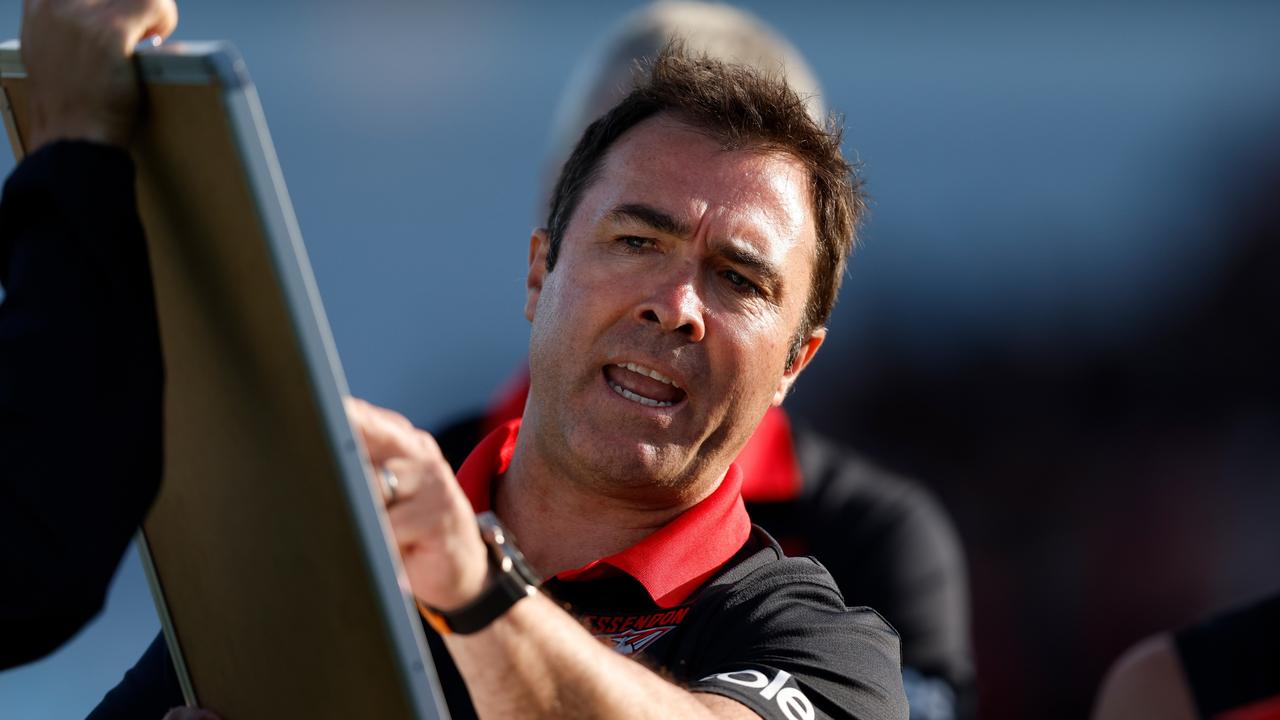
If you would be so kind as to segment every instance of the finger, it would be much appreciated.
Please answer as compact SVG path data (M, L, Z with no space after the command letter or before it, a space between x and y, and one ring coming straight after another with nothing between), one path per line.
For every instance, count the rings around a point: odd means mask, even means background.
M111 8L114 14L118 14L120 25L123 30L127 48L132 49L142 40L153 35L163 38L168 37L176 27L178 16L177 9L173 0L118 0Z
M398 503L386 509L394 540L403 553L412 549L433 548L447 551L453 543L450 542L452 530L463 525L454 519L454 515L443 513L438 510L424 511L421 495L416 503Z
M361 436L372 463L376 466L384 464L387 459L394 457L420 457L423 452L423 443L414 436L416 432L408 420L398 414L372 405L364 401L348 397L346 408L353 427Z
M407 430L413 430L413 424L404 416L394 411L380 407L362 399L350 396L343 399L347 412L377 418Z
M371 461L376 465L383 465L387 460L397 457L417 457L420 453L420 446L415 440L413 432L405 430L377 415L370 415L361 420L361 429Z
M390 458L381 466L395 475L397 482L395 493L396 499L394 504L401 503L416 496L425 482L432 481L427 476L429 472L423 468L419 462L401 458Z
M415 427L411 439L416 449L418 457L429 460L446 468L452 477L452 469L445 458L443 453L433 435Z
M384 508L389 509L410 499L416 494L420 485L417 469L412 461L392 458L375 470L376 480Z
M474 529L474 512L465 493L457 482L448 464L441 459L437 462L427 463L393 459L388 462L386 467L396 473L401 482L395 502L387 506L387 513L398 544L403 548L422 542L425 538L439 535L442 529L447 535L460 528Z
M397 479L394 501L385 504L394 519L409 514L417 514L424 517L442 514L461 509L470 509L470 502L458 484L450 466L441 458L433 460L413 460L401 458L391 458L382 466L393 473ZM413 508L411 513L405 508Z
M164 39L169 37L176 29L179 17L176 3L172 0L161 0L156 9L156 15L152 20L151 24L142 37L154 36Z

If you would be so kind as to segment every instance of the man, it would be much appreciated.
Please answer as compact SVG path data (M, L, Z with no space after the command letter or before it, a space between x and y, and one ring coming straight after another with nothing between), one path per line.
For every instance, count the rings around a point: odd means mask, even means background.
M781 406L771 407L735 462L743 474L742 494L751 519L774 537L789 555L813 555L831 572L848 604L876 607L900 634L905 686L913 720L946 720L971 714L973 673L966 569L958 537L944 509L924 487L892 474L802 424L793 423ZM635 10L609 29L578 64L557 106L551 134L545 197L548 205L556 176L588 124L626 97L637 63L676 39L711 57L780 73L805 101L810 115L820 122L825 115L822 88L802 54L767 24L744 10L717 3L663 0ZM456 469L487 433L524 413L529 374L524 366L484 413L457 421L435 435L446 457Z
M30 3L24 28L24 57L31 82L32 123L25 136L30 155L7 182L0 217L0 283L5 289L0 311L0 570L5 590L0 596L0 669L26 663L53 651L99 612L116 566L157 491L161 470L162 373L157 325L145 248L136 217L132 182L102 184L103 176L130 176L128 156L117 147L128 141L138 97L123 50L147 36L167 36L177 22L176 8L169 2L115 4L129 22L114 33L83 33L51 18L43 3Z
M416 598L432 628L441 677L454 717L610 717L717 718L906 717L895 632L871 610L848 610L829 575L812 560L784 558L772 539L750 525L738 493L741 475L731 464L768 407L778 404L820 347L863 202L850 169L839 152L839 135L816 126L793 91L753 72L673 52L656 61L649 81L587 130L560 178L548 225L531 236L525 314L531 323L529 399L523 419L499 429L478 447L455 478L431 437L393 413L353 400L348 409L374 464L383 470L388 515ZM110 30L131 22L128 14L94 17ZM511 552L513 534L529 562ZM55 42L52 34L28 42Z
M357 404L353 409L374 461L399 476L402 491L389 510L415 594L427 608L471 609L481 596L487 568L469 507L492 507L518 539L531 565L547 577L550 594L570 603L593 629L610 631L619 617L667 612L671 629L642 649L685 687L676 686L590 639L584 628L544 594L521 600L475 635L443 637L481 717L556 716L568 708L587 716L740 717L847 713L868 718L903 711L896 665L867 623L846 612L826 573L806 561L779 561L762 536L753 534L737 496L738 473L729 466L768 407L779 403L821 344L860 203L847 165L838 153L838 138L818 130L793 92L745 70L671 54L656 62L650 80L588 129L561 175L547 226L531 237L525 315L531 322L529 399L522 419L491 434L462 466L460 488L429 437L386 413ZM847 686L828 674L853 671ZM786 698L762 692L772 682ZM878 658L863 668L862 653Z

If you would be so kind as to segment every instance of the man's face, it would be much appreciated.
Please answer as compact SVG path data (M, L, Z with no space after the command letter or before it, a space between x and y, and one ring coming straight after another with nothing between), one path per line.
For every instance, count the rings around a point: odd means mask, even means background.
M607 153L599 175L583 195L565 233L554 272L545 272L546 234L535 233L531 250L526 314L532 322L530 361L532 383L524 424L542 459L601 489L628 496L661 499L704 493L746 442L769 405L779 403L794 379L822 342L821 330L808 338L790 369L785 361L800 324L811 283L816 240L806 170L792 157L753 149L725 151L714 137L662 114L630 129Z

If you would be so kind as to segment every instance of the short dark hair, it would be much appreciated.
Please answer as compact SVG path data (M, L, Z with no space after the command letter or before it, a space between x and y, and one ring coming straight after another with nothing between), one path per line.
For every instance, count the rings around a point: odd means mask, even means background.
M589 125L562 169L551 198L548 222L549 246L546 269L553 270L561 244L581 197L598 175L608 149L629 129L663 112L715 135L726 150L753 148L784 153L801 162L808 171L817 242L813 280L803 316L787 364L793 363L803 341L829 319L866 205L860 177L841 152L842 127L833 116L824 127L810 118L803 99L780 79L742 65L728 64L702 56L689 55L679 42L668 44L651 63L636 88L611 110Z

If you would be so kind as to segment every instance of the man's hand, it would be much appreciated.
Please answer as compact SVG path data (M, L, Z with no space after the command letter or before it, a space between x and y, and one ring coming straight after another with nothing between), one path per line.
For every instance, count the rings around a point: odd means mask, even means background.
M122 146L127 146L138 114L139 92L132 54L136 44L148 37L166 38L176 27L178 15L174 0L24 0L21 51L29 80L30 113L27 137L29 152L58 140L84 140Z
M452 611L468 603L480 594L488 574L487 552L479 534L474 512L432 436L416 428L402 415L350 397L345 406L355 429L361 434L375 469L386 468L399 479L395 494L388 504L387 511L415 596L430 607Z

